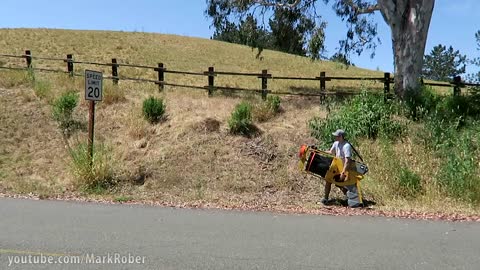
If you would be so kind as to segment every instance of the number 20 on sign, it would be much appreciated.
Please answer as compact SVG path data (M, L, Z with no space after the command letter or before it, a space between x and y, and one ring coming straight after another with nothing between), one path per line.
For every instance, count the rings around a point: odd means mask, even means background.
M102 101L102 95L103 73L95 71L85 70L85 99L90 101L89 108L89 120L88 131L89 135L88 142L88 153L90 160L90 166L94 165L93 164L93 150L94 130L95 108L95 101Z
M101 101L102 99L102 89L103 75L101 72L86 70L85 73L85 100Z

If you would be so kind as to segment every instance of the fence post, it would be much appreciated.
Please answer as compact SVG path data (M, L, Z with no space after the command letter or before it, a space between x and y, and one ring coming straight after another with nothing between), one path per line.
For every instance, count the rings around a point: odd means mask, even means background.
M391 80L390 77L390 73L386 72L384 74L384 101L386 102L388 100L390 92L390 84Z
M320 103L323 104L325 103L326 95L326 72L320 72Z
M74 76L74 72L73 55L71 54L67 54L67 70L69 74L70 77L73 77Z
M26 60L27 68L30 69L32 68L32 57L31 52L30 50L26 50L25 52L25 56Z
M164 80L164 64L162 63L158 63L158 67L154 70L158 72L158 81L159 91L160 93L163 89L164 91L165 85L163 84Z
M112 70L113 84L116 85L117 85L119 81L118 74L118 67L117 60L116 58L112 58Z
M211 96L213 92L214 88L214 67L209 67L208 70L208 95Z
M265 70L262 70L262 88L262 99L265 100L266 100L268 91L267 89L268 87L268 72L265 68Z
M455 96L459 96L461 93L461 76L455 76L453 79L454 88L453 89L453 95Z

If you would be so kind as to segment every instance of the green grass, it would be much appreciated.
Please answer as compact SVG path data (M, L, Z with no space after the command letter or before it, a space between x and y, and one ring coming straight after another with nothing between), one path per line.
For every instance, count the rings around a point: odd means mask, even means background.
M80 143L70 150L70 155L72 159L71 168L72 173L76 178L76 182L77 186L84 190L97 194L100 193L114 185L114 174L113 161L110 154L111 150L107 148L102 144L95 144L93 151L93 158L92 160L88 154L88 146L84 143Z

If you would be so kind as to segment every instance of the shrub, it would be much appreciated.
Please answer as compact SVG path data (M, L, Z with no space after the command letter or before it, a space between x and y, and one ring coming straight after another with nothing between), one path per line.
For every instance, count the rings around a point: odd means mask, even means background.
M450 96L446 97L438 104L437 109L437 113L444 119L456 121L460 120L459 125L463 126L468 117L476 119L480 116L480 94L473 94L475 95L463 96Z
M413 92L408 92L403 103L405 109L406 115L416 121L423 119L433 114L437 114L444 119L449 120L458 121L460 118L460 125L468 117L477 118L480 114L480 90L476 89L471 89L471 93L467 95L455 96L450 95L445 97L440 96L434 93L430 87L423 87L420 92L411 93Z
M72 159L71 170L76 179L76 185L80 188L90 192L107 189L114 184L113 177L113 168L112 164L111 151L102 144L94 144L92 167L90 164L90 158L88 154L88 145L85 143L80 143L75 147L70 150L70 155Z
M162 98L159 98L151 97L143 101L143 114L146 120L153 124L159 122L164 117L166 106Z
M402 195L407 196L413 196L413 197L421 191L421 179L419 175L413 172L410 169L403 167L399 170L398 178L398 182Z
M279 112L280 110L281 100L279 96L273 95L269 95L267 98L266 103L269 110L275 114Z
M480 187L478 184L480 181L478 174L477 167L480 162L480 148L479 141L480 137L478 128L470 128L460 132L452 132L450 136L444 138L450 141L437 146L438 152L444 161L437 176L437 181L444 189L447 194L453 197L461 199L470 202L480 202Z
M406 127L392 117L396 112L395 104L389 103L385 103L383 96L370 93L364 92L341 105L337 111L325 119L315 117L309 121L309 127L313 136L326 146L331 142L332 138L331 133L338 128L343 128L347 133L349 140L354 142L361 137L371 138L384 137L390 139L401 136L406 129Z
M236 134L249 135L253 131L252 114L251 116L252 107L250 103L244 101L239 104L237 104L228 122L230 131L231 133Z
M74 110L78 103L78 95L73 92L69 92L62 95L54 101L53 106L53 115L54 119L60 123L60 128L64 129L68 128L73 122L72 115Z
M406 116L416 121L420 120L429 114L435 111L437 106L441 99L438 95L434 93L431 87L423 87L416 92L410 91L406 91L403 103L404 105Z

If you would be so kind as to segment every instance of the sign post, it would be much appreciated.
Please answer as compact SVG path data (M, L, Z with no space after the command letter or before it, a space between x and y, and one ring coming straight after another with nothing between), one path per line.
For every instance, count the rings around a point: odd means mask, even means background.
M102 96L103 74L100 72L88 70L85 70L85 100L89 100L90 104L89 105L89 120L88 131L89 135L88 142L88 153L90 160L90 166L94 165L93 164L93 150L94 130L95 108L95 101L102 101Z

